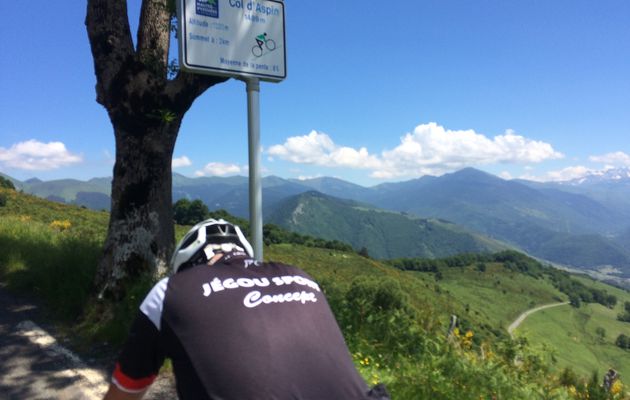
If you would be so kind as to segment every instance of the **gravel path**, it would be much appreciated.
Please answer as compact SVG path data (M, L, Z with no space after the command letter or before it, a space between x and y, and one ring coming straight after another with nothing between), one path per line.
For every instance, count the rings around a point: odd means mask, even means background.
M520 324L531 314L544 309L566 305L571 304L568 302L563 302L559 303L555 303L539 306L531 309L524 312L509 326L507 330L511 337L513 337L513 333L515 329L517 329Z

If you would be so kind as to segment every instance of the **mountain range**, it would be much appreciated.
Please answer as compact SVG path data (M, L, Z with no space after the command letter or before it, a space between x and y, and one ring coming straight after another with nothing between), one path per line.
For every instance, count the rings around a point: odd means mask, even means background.
M620 169L574 181L547 183L518 180L505 180L471 167L439 177L427 176L407 181L365 187L334 178L326 177L304 180L283 179L273 176L263 178L263 213L266 222L273 222L295 231L347 242L357 248L366 247L372 256L380 258L449 255L448 251L490 251L499 247L511 246L542 259L570 267L596 269L611 265L630 278L630 170ZM248 217L248 178L240 176L191 178L173 174L173 198L201 199L211 209L224 209L237 216ZM108 208L110 183L109 178L95 178L86 182L69 179L45 182L35 179L22 182L12 179L18 188L38 196L99 209Z

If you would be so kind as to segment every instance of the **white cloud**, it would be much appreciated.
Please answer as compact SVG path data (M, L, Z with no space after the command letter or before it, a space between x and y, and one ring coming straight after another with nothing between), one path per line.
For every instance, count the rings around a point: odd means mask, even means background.
M8 149L0 147L0 164L6 167L11 168L27 170L48 170L83 162L82 156L74 154L68 151L64 143L60 142L55 142L43 143L33 139L27 141L18 143L13 145Z
M589 157L589 161L620 167L618 166L630 167L630 155L620 151L616 152L610 153L603 155L597 156L593 156Z
M271 146L268 151L269 156L276 157L296 163L312 164L329 167L343 167L372 170L371 176L375 178L391 178L407 176L437 175L470 166L500 163L539 163L545 160L563 158L562 154L554 150L550 144L525 138L510 130L491 139L472 130L448 130L434 122L417 126L412 133L408 133L400 139L400 144L392 150L384 151L379 155L371 155L365 147L357 149L336 145L327 134L313 131L307 135L288 138L284 144Z
M563 158L562 154L554 150L550 144L544 142L531 140L516 134L511 129L491 139L472 130L448 130L434 122L417 126L412 133L407 134L401 138L401 144L392 150L382 152L383 168L374 171L373 176L378 177L415 176L426 174L432 174L436 175L470 166L500 163L537 163L550 159Z
M235 164L227 164L216 162L211 162L206 165L203 169L195 172L195 176L220 176L235 175L247 170L247 169L242 167Z
M341 167L360 168L367 169L376 167L380 165L378 158L369 154L366 148L355 149L350 147L337 146L327 134L315 131L311 131L308 135L292 137L288 138L284 144L271 146L268 151L269 156L273 156L296 163L307 164L313 164L328 167Z
M186 156L181 156L183 157L173 158L172 161L172 168L179 168L189 166L193 165L192 164L191 160Z
M319 178L323 177L322 176L321 174L317 174L309 176L301 175L296 178L300 181L304 181Z

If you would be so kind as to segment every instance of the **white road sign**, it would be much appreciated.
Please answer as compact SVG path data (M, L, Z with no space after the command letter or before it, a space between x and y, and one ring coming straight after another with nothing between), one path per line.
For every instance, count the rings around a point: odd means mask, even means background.
M276 0L178 0L179 48L180 67L189 72L238 77L257 77L263 80L275 82L283 80L286 76L286 54L284 20L284 2Z

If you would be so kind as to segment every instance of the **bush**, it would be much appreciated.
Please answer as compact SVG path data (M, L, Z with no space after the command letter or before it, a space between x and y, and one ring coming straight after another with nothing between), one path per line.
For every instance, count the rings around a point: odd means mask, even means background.
M606 331L605 329L601 327L597 327L596 329L596 333L600 340L602 343L606 336Z
M414 309L410 306L408 296L401 288L399 282L392 279L379 280L367 278L362 278L354 281L344 296L341 306L336 310L339 321L349 342L360 346L359 342L380 348L393 358L418 353L423 338L416 323L417 315Z
M177 224L184 225L193 225L208 218L209 211L206 205L199 199L191 201L187 199L179 199L173 206L174 219Z
M581 298L578 296L574 294L570 294L569 297L571 307L572 306L575 308L580 308L581 304Z
M4 193L0 193L0 207L4 207L7 203L7 195Z
M626 301L625 303L624 301L624 308L625 312L621 313L617 316L617 319L624 322L630 322L630 302Z
M274 224L269 223L263 225L263 239L265 245L278 244L283 243L303 245L309 247L321 248L340 251L354 252L354 249L348 244L335 240L328 240L317 238L288 231Z
M574 387L578 385L578 377L574 370L573 369L569 367L565 367L561 373L559 377L559 381L562 385L567 387L572 386Z
M15 190L15 187L12 181L1 176L0 177L0 188Z
M630 337L629 337L624 334L620 334L617 338L615 342L615 344L619 347L623 349L630 349Z

